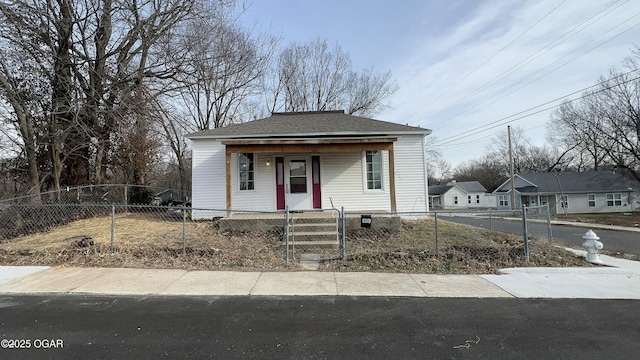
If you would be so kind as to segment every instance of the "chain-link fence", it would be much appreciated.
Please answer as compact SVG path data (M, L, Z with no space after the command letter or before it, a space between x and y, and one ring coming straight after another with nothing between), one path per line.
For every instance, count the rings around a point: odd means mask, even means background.
M29 195L8 199L0 200L0 204L29 204L33 203L52 204L84 204L88 203L125 204L166 205L188 204L190 197L190 193L177 190L158 187L152 187L136 185L118 184L107 184L103 185L92 185L72 187L63 187L59 190L42 192L38 195Z
M182 258L181 266L189 267L196 263L219 263L225 267L250 266L278 267L290 260L342 260L338 266L348 269L397 270L429 271L431 265L434 271L449 271L458 266L474 267L508 266L516 261L523 261L536 252L538 244L551 238L548 207L535 207L512 211L486 211L464 212L446 211L423 213L352 212L343 210L294 212L290 211L266 212L192 208L184 205L170 206L92 203L76 204L5 204L0 204L0 253L35 253L43 248L49 251L48 256L68 256L76 250L88 251L95 255L92 264L104 264L113 253L129 253L131 263L150 267L157 255Z

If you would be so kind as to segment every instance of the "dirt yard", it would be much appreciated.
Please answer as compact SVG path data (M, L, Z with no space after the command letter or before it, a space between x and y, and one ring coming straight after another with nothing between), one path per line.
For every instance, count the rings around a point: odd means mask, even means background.
M640 212L633 212L629 213L614 213L592 214L580 214L558 215L553 218L555 220L576 222L591 223L629 227L640 227Z
M301 270L295 261L285 262L281 231L255 233L218 233L213 222L188 222L185 231L187 243L182 244L182 222L151 218L142 214L128 214L117 217L113 248L111 244L111 219L107 216L75 221L48 231L1 241L0 246L0 265L33 265L186 269L193 270L287 271ZM433 219L404 222L400 232L375 232L360 228L347 232L347 260L324 261L320 269L327 271L361 271L477 274L496 273L499 268L523 266L591 266L589 263L542 240L530 244L530 262L523 261L523 245L520 237L513 236L439 220L439 243L436 249Z

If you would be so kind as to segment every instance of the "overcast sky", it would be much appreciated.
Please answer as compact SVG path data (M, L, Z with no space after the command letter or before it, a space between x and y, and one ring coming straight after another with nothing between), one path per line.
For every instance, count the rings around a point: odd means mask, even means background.
M256 24L258 30L266 30L282 37L284 45L294 42L308 42L316 38L327 39L330 45L338 44L349 54L355 70L372 67L380 72L391 71L400 88L392 100L391 107L374 117L383 120L430 128L438 140L445 159L455 166L462 161L480 156L497 132L506 130L507 123L499 120L591 86L613 66L618 66L636 44L640 45L640 0L541 0L537 1L497 0L385 0L254 0L241 19L248 24ZM522 126L534 144L542 144L546 133L545 124L549 118L550 110L509 123L513 126ZM498 127L486 130L492 123Z

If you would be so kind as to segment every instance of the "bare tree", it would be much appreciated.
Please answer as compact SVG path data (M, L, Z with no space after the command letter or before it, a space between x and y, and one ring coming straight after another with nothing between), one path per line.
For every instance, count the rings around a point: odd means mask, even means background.
M167 61L167 44L181 24L192 16L195 4L208 3L204 1L188 0L16 0L10 4L0 3L1 31L4 51L12 51L22 57L21 61L9 63L4 55L0 69L4 100L10 103L15 114L14 123L20 132L30 170L36 168L39 174L31 176L32 185L50 178L54 188L60 188L60 184L102 183L105 179L108 168L116 166L123 142L118 140L122 129L131 126L130 119L137 119L139 125L147 122L136 115L148 108L146 104L179 84L173 80L180 68ZM19 64L31 64L36 75L44 82L42 98L49 102L29 117L28 102L16 92L16 74L22 74ZM33 82L21 81L31 87L22 93L37 92L38 88ZM38 146L34 157L32 144L39 135ZM131 148L134 152L144 150Z
M337 45L330 51L326 41L318 39L307 44L291 44L282 51L278 57L276 77L268 88L268 106L271 112L278 111L322 111L332 109L345 109L350 114L365 116L370 116L382 110L388 106L388 101L398 88L397 84L392 80L390 72L381 74L375 73L373 69L366 69L359 73L352 70L351 62L347 54Z
M624 60L622 69L612 68L606 78L602 77L598 82L596 88L583 93L579 101L565 102L552 116L552 126L558 130L561 140L566 144L575 146L579 151L588 153L595 170L605 166L622 169L635 178L640 179L640 49L636 46L631 55Z
M450 178L452 174L451 168L451 164L446 161L442 155L441 149L436 146L437 138L432 136L425 137L425 145L426 165L428 172L428 183L432 185L440 184Z
M503 162L494 156L486 153L484 156L461 164L456 167L452 176L458 181L478 181L490 192L494 191L497 188L508 178L509 173L505 168Z
M516 126L512 128L511 142L514 171L518 173L543 172L559 171L568 168L572 158L569 150L567 149L560 151L547 145L540 146L532 144L532 141L526 136L526 132L522 126ZM488 155L496 159L503 167L503 173L509 174L510 168L508 155L509 151L509 142L506 130L495 136L491 144L487 148Z
M251 98L259 93L262 88L262 80L279 40L267 34L256 36L249 31L236 25L236 19L232 13L215 9L201 9L200 15L186 23L183 29L186 35L173 45L188 61L183 62L181 80L185 87L181 93L182 99L194 126L193 130L203 130L220 127L232 123L242 122L248 118Z

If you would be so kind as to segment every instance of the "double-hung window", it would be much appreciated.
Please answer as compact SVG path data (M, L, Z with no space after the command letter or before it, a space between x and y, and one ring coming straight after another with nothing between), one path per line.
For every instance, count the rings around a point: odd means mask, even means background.
M366 172L367 190L378 190L382 189L382 151L366 151L365 154Z
M589 194L587 195L588 201L588 207L596 207L596 195L594 194Z
M615 193L613 194L606 194L606 198L607 204L608 207L621 206L622 206L622 195L619 193Z
M510 206L509 205L509 195L500 195L498 196L499 206L504 207Z
M560 197L561 203L561 208L569 208L569 206L568 195L561 195L561 199Z
M239 177L239 190L255 190L255 170L254 153L238 153Z

